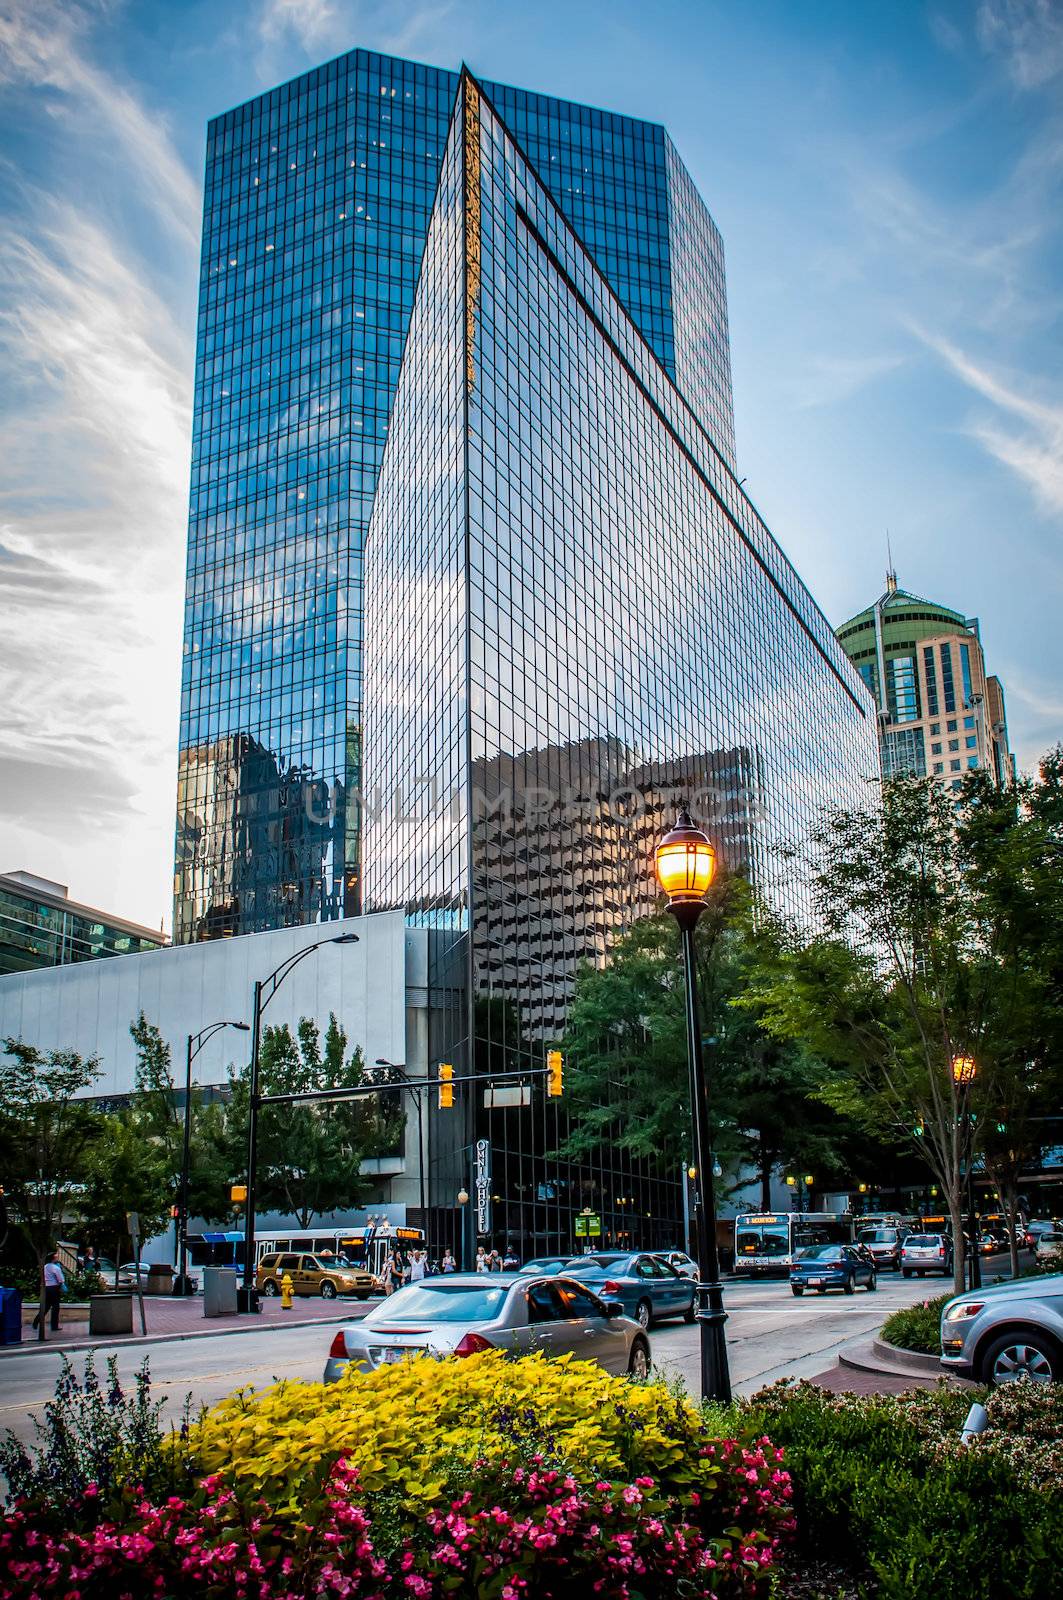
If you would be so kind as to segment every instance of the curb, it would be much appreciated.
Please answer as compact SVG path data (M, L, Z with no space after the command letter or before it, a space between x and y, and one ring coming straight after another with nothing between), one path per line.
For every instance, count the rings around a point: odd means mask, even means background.
M889 1377L925 1381L928 1377L946 1379L962 1387L975 1388L979 1386L942 1369L936 1358L919 1352L905 1351L887 1345L878 1339L874 1338L838 1354L838 1366L855 1371Z
M360 1319L338 1314L325 1317L279 1322L262 1322L249 1315L249 1326L231 1327L130 1336L122 1335L77 1341L24 1341L18 1345L0 1348L0 1361L39 1354L49 1351L62 1355L103 1348L117 1349L199 1339L243 1335L255 1332L324 1327Z

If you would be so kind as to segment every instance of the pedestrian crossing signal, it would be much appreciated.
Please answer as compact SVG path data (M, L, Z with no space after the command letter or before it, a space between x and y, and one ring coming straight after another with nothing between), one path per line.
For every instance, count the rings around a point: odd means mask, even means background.
M438 1109L448 1109L453 1108L454 1102L453 1077L454 1069L452 1064L442 1063L439 1068L439 1075L441 1080L438 1093Z
M555 1049L547 1052L547 1096L552 1097L561 1097L563 1093L563 1057L561 1051Z

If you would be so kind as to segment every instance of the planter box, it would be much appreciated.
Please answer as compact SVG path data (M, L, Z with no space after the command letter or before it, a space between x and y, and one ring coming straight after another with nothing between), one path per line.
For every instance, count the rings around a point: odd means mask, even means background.
M133 1334L133 1295L112 1293L112 1294L91 1297L89 1304L89 1332L91 1336Z

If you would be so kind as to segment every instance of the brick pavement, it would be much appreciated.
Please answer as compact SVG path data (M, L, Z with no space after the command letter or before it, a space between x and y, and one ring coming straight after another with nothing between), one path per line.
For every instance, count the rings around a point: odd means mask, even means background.
M144 1300L147 1340L194 1338L227 1333L241 1333L324 1323L335 1323L361 1318L375 1301L297 1298L291 1310L283 1310L279 1298L262 1297L260 1314L204 1318L202 1297L176 1298L164 1296L146 1296ZM89 1336L88 1322L67 1321L57 1334L50 1333L42 1346L30 1324L35 1307L24 1307L22 1344L0 1348L0 1360L21 1351L47 1349L72 1351L100 1346L127 1345L142 1342L138 1307L133 1303L133 1334Z
M843 1366L839 1363L833 1367L811 1377L809 1381L834 1393L851 1393L857 1395L897 1395L915 1389L935 1389L940 1379L936 1375L928 1374L924 1377L910 1376L898 1373L874 1372Z

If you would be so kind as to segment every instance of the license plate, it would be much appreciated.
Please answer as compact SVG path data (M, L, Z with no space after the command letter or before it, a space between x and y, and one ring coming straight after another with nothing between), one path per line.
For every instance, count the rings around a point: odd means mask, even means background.
M394 1363L401 1362L408 1353L406 1349L401 1347L387 1347L383 1353L383 1358L386 1363Z
M817 1287L822 1285L822 1278L810 1278L809 1282L810 1286Z

